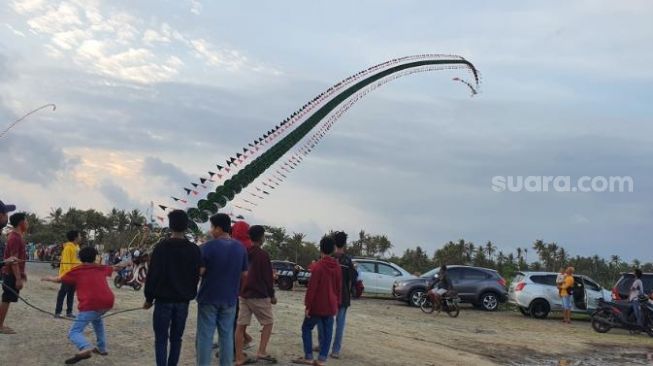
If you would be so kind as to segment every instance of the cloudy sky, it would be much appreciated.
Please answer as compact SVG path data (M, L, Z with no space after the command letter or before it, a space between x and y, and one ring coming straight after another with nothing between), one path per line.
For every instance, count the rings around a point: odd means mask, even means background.
M420 53L456 53L472 61L483 74L482 93L472 99L463 86L450 80L456 72L422 73L394 81L368 95L338 121L334 129L283 186L259 206L250 220L308 233L312 240L331 228L389 234L397 253L420 244L431 252L448 240L492 241L505 251L528 246L536 239L558 242L575 254L618 255L652 261L653 213L653 120L652 116L653 6L650 1L500 2L370 1L328 1L220 2L201 0L150 1L102 0L7 0L0 10L0 128L37 106L55 102L58 110L40 112L16 127L0 143L2 200L46 216L52 207L147 209L150 201L167 203L169 195L184 195L182 188L340 79L384 60ZM489 181L494 176L632 176L634 193L494 192Z

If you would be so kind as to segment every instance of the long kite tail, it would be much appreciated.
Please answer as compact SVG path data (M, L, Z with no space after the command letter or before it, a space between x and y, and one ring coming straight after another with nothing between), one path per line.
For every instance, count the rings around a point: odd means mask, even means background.
M188 209L189 216L196 222L206 222L209 215L223 208L255 180L265 172L306 136L315 127L341 104L367 86L394 74L400 74L407 69L423 69L432 70L455 69L468 69L473 75L473 84L462 82L473 88L472 92L476 91L473 86L479 83L478 72L473 64L462 57L450 55L433 55L425 54L392 60L382 64L380 68L372 67L375 71L368 73L364 71L358 73L363 76L359 78L352 77L331 87L323 95L328 94L344 83L344 87L322 103L314 106L311 101L302 108L309 106L309 110L300 120L296 119L297 112L290 116L291 125L298 121L296 126L281 138L277 140L257 157L245 164L239 164L239 170L220 185L204 199L198 200L196 209L192 207ZM275 130L271 130L257 141L268 141L270 135L274 136L280 126L276 126ZM238 158L232 158L228 161L232 163ZM352 78L356 81L348 83Z
M16 120L9 124L7 128L6 128L1 132L0 133L0 139L4 137L12 128L25 119L31 115L43 109L50 107L52 107L52 111L56 111L56 105L54 104L45 104L33 110Z

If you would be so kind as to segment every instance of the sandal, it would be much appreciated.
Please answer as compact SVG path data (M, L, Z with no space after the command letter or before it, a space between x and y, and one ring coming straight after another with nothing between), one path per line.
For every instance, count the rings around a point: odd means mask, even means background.
M65 359L65 364L69 365L70 364L75 364L83 360L89 359L92 357L91 352L92 351L88 351L83 353L77 354L73 357L66 360Z
M107 356L108 354L108 352L101 352L97 347L95 348L94 348L92 352L99 355L103 356Z
M278 363L278 360L274 357L270 355L264 355L262 356L257 356L257 360L264 361L268 363L269 364L274 364Z
M258 360L256 358L248 357L241 363L236 362L235 365L238 366L254 364L256 364Z
M308 360L302 357L290 361L294 364L309 365L314 365L315 360Z
M4 328L0 328L0 334L11 335L16 333L12 328L6 327L2 327Z

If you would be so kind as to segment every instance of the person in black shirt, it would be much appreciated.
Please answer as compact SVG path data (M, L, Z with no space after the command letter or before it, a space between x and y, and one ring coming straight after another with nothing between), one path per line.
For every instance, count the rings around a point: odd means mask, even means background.
M177 365L180 357L183 334L188 313L189 302L197 296L197 286L200 278L201 254L199 247L188 240L184 234L188 227L188 217L185 211L175 210L168 215L171 236L157 244L152 254L144 291L146 299L143 308L148 310L154 303L153 326L155 337L155 353L157 366L168 366ZM170 350L167 352L168 340L170 341Z
M341 301L336 318L336 327L331 357L336 359L340 358L340 355L346 320L347 311L351 304L353 284L357 282L358 273L355 268L350 256L345 253L345 249L348 235L344 232L336 232L333 236L335 242L336 248L334 255L340 266L342 274L342 290Z

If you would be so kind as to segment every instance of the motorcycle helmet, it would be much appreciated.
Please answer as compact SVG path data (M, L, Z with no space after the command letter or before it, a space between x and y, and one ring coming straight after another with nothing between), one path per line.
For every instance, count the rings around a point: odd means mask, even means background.
M135 250L133 254L133 258L134 256L135 258L140 256L140 252L139 250Z

